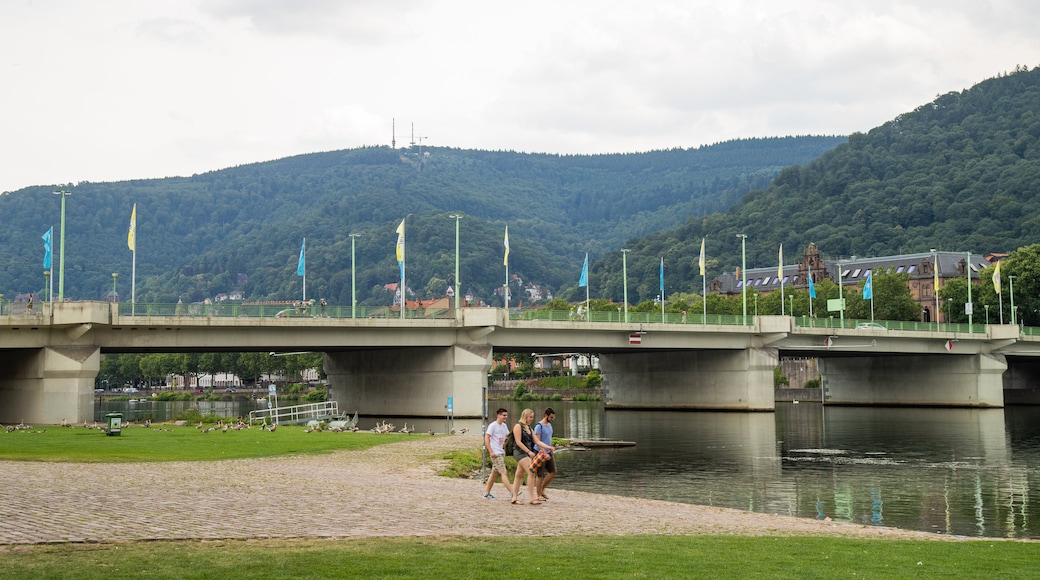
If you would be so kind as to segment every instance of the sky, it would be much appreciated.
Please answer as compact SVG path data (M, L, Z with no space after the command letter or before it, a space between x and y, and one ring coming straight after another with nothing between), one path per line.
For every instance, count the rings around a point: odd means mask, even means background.
M1019 66L1040 66L1040 3L1030 0L657 0L649 3L588 0L510 2L414 0L5 0L0 8L0 193L30 186L182 176L306 153L390 144L396 123L396 144L547 153L590 154L696 147L738 138L864 132L951 91L959 91Z

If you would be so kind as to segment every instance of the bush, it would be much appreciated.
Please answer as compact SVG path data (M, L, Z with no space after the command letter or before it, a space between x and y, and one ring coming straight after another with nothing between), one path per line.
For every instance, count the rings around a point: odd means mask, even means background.
M785 387L789 385L789 381L783 373L781 365L777 365L774 369L774 388L778 388Z
M821 387L821 382L820 378L815 378L817 379L813 379L806 381L802 388L813 389L817 389Z
M324 402L326 399L326 391L318 389L307 393L302 397L303 401L310 402Z
M520 381L517 385L514 390L514 398L521 400L530 400L523 398L530 395L530 391L526 386L524 382Z
M592 370L587 374L585 381L585 388L595 389L600 387L602 383L602 378L598 370Z
M549 400L554 401L561 401L563 400L563 396L561 394L557 393L551 396Z
M193 408L183 411L174 417L175 420L182 420L186 421L190 424L196 424L200 422L211 424L223 419L223 418L215 414L203 415L198 408Z

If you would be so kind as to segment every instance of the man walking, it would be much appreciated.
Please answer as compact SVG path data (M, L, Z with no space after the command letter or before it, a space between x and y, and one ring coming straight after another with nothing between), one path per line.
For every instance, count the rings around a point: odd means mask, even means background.
M549 454L549 458L537 471L536 490L538 500L543 501L549 500L544 493L545 488L552 480L556 473L556 468L554 456L554 449L552 445L553 431L552 421L555 417L555 412L551 407L545 409L543 418L537 423L534 429L534 437L536 446L539 451Z
M508 474L504 459L505 455L504 441L509 432L509 427L505 424L509 413L505 408L499 408L496 412L496 420L489 425L485 434L485 445L492 461L492 470L488 478L484 495L484 499L495 499L491 492L497 475L500 475L502 483L510 490L511 486L508 478Z

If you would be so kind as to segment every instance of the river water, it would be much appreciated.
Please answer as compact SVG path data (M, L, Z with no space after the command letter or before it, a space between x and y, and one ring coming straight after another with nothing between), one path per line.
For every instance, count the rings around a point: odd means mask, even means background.
M539 416L547 403L556 410L555 430L558 437L635 441L637 446L558 453L559 474L551 487L732 508L761 512L977 537L1040 538L1040 406L982 410L962 409L837 407L811 403L777 403L775 413L630 411L605 410L602 403L490 401L490 414L499 406L507 408L513 421L523 407L533 407ZM96 409L99 418L109 411L125 412L125 419L167 420L191 404L226 417L243 416L260 405L251 401L184 403L145 402L100 402ZM451 425L444 419L410 420L387 417L400 426L407 420L420 434L430 429L443 434ZM480 432L480 419L454 421L455 428ZM362 429L375 424L376 418L362 418Z

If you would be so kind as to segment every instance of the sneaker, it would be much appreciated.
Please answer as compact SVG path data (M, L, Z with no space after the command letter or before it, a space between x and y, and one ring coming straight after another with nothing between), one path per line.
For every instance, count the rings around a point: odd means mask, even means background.
M495 499L493 495L489 493L481 495L483 498L491 500Z

